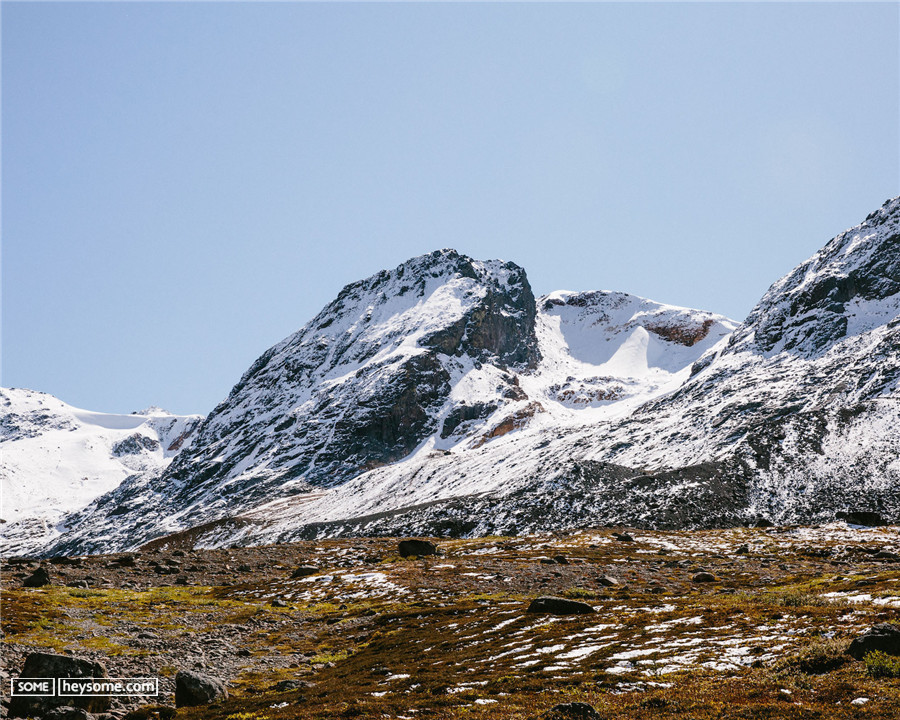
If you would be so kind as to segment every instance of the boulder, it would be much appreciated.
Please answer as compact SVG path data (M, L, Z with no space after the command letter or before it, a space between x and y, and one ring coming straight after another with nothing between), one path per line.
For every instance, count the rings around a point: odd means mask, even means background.
M405 539L400 542L398 547L401 557L437 555L437 547L431 541L415 539Z
M713 574L705 571L701 571L692 576L692 582L697 583L715 582L716 578Z
M891 655L900 656L900 626L888 623L882 623L876 625L862 635L854 639L846 652L856 659L862 659L868 653L874 651L880 651Z
M296 579L306 577L314 574L320 571L316 566L308 565L302 565L293 571L291 578Z
M23 587L43 587L51 584L49 572L45 567L41 566L31 575L23 581Z
M587 614L594 613L595 609L589 604L582 602L559 597L549 596L544 596L534 599L529 606L526 612L537 613L542 613L562 615L579 614Z
M604 575L598 578L597 583L605 587L610 587L615 586L619 584L619 580L615 578L608 575Z
M633 542L635 538L628 533L624 533L614 532L612 535L615 539L621 542Z
M34 652L27 655L21 671L17 676L24 678L108 678L105 668L102 664L81 658L47 653ZM12 717L44 716L55 708L72 707L91 712L103 712L110 707L110 697L40 697L18 696L11 698L8 714Z
M207 705L222 699L227 699L228 695L225 685L221 680L202 674L189 671L179 671L175 678L175 706L180 707Z

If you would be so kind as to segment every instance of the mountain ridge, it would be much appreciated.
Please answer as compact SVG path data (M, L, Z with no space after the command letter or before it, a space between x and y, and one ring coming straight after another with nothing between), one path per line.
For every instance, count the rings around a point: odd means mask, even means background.
M624 293L558 291L535 299L523 268L500 261L477 261L450 250L435 251L349 285L303 328L260 355L163 474L134 476L78 513L68 515L63 533L44 551L66 553L132 548L169 533L204 526L197 542L214 544L274 542L319 535L512 533L613 522L646 527L695 527L746 523L763 516L779 522L822 521L854 504L900 518L899 397L900 370L900 198L894 198L775 283L741 325L713 313L669 306Z

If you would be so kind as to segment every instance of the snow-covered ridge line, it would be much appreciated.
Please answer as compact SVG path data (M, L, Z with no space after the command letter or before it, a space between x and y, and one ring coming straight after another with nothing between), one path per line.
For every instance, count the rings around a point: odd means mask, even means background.
M198 542L217 544L270 542L342 534L465 534L526 532L609 522L668 528L734 525L761 516L780 522L828 522L837 510L864 509L900 519L900 266L900 198L892 200L772 286L745 322L613 291L558 291L535 299L523 268L504 261L477 261L450 250L436 251L349 285L305 326L261 355L163 472L135 474L82 510L66 515L63 535L43 551L50 553L96 552L136 547L161 535L197 528Z
M83 508L98 497L118 487L125 478L135 474L160 471L169 464L180 449L190 443L192 434L203 419L200 415L177 416L153 407L148 414L122 414L100 413L76 408L48 394L30 390L13 388L0 390L0 478L3 490L1 514L5 536L18 523L27 522L30 534L46 541L58 533L56 526L65 515Z

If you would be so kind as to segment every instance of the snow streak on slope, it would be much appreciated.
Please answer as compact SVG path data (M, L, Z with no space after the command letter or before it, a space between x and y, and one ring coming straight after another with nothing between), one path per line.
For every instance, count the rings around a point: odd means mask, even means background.
M190 439L191 434L202 420L201 416L174 416L154 407L140 414L121 415L91 412L72 407L48 394L23 389L0 389L0 479L2 483L2 517L6 535L17 522L28 521L29 532L52 535L54 526L65 514L82 508L101 495L114 489L129 475L160 471Z

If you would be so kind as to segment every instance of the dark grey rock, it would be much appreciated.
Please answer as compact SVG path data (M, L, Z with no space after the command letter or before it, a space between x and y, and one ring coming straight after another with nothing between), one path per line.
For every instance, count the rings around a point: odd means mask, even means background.
M49 572L44 566L38 568L35 572L23 581L23 587L43 587L51 584L51 580Z
M634 542L634 537L627 533L622 533L614 532L613 537L617 540L621 542Z
M692 582L696 583L700 583L715 582L716 578L713 574L705 571L695 573L692 578Z
M290 577L294 579L310 576L319 572L319 568L315 566L309 565L302 565L295 569Z
M228 695L225 685L221 680L199 673L181 670L176 674L175 683L175 706L180 707L207 705L222 699L227 699Z
M605 587L610 587L615 586L619 584L619 580L608 575L604 575L597 579L597 583Z
M429 541L416 539L406 539L399 542L398 551L402 557L417 556L425 556L437 554L437 547Z
M102 664L82 658L36 652L27 655L21 671L17 677L30 678L101 678L107 677L106 669ZM110 705L110 697L33 697L21 696L11 698L9 713L11 717L24 717L45 714L56 707L71 706L92 712L102 712L108 710Z
M882 623L876 625L862 635L854 639L847 650L847 653L856 659L863 659L868 652L878 651L893 655L900 655L900 626L888 623Z
M536 613L542 613L562 615L579 614L587 614L594 613L595 609L589 604L582 602L554 596L542 596L532 601L528 607L527 612Z

